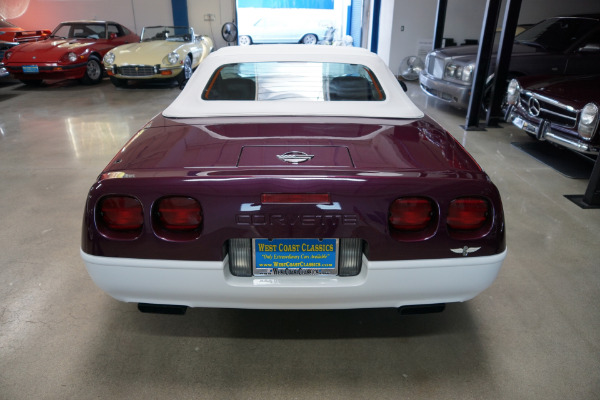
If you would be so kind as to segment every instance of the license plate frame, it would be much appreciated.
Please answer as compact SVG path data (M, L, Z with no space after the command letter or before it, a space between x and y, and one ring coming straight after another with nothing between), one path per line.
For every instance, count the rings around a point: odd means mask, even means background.
M256 238L252 240L252 252L253 272L254 276L274 276L291 275L302 276L337 275L339 260L339 238L276 238L272 239Z
M25 65L22 67L23 73L28 74L39 74L39 69L38 65Z

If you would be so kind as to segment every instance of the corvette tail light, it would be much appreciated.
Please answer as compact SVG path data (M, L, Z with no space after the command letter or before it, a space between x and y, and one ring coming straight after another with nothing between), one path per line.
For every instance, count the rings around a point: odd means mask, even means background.
M106 227L112 230L123 231L130 231L142 229L143 221L143 210L140 201L135 198L127 196L112 196L103 198L99 205L99 211L100 217Z
M405 231L417 231L425 229L429 224L433 217L434 208L431 200L421 197L404 197L395 200L390 207L389 214L389 221L392 227L398 230Z
M203 219L201 207L197 200L187 197L174 196L164 198L159 201L156 208L158 219L162 227L168 230L181 231L187 231L194 230L200 227Z
M474 197L457 198L451 202L448 213L447 222L448 227L453 230L474 230L482 228L489 218L489 204L485 199Z

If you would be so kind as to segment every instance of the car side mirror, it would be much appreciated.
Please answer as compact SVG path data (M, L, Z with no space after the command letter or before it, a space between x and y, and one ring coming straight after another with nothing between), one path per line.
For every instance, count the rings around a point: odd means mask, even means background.
M584 47L579 48L579 52L589 53L593 53L600 52L600 43L589 43L583 46Z
M113 33L115 32L111 33L110 32L109 38L112 39L116 39L117 37L117 33Z

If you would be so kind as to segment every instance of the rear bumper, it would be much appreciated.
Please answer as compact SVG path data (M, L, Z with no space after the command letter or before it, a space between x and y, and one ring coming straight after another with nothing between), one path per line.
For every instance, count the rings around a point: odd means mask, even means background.
M420 88L428 95L459 108L468 108L471 92L471 86L465 86L438 79L424 72L419 75Z
M599 147L578 138L573 135L569 135L558 130L549 122L541 119L535 119L524 115L515 110L513 105L507 111L505 120L534 137L541 141L547 141L580 153L594 155L598 155L600 151Z
M117 300L128 302L179 305L194 307L238 308L255 309L339 309L400 307L408 305L459 302L471 299L491 285L495 279L506 255L506 249L503 253L491 256L423 260L371 262L364 257L361 273L355 277L319 276L234 277L229 273L228 258L221 262L154 260L93 256L81 251L81 255L92 280L104 291Z

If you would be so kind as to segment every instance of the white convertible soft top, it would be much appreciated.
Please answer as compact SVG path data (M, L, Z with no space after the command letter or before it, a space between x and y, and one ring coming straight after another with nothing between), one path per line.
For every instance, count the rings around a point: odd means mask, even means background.
M179 96L163 112L163 116L170 118L187 118L233 116L339 116L412 119L421 118L424 114L412 102L405 93L395 77L379 56L362 48L339 46L293 44L295 45L261 45L225 47L209 55L200 65ZM317 62L358 64L363 65L374 73L385 94L385 99L378 101L298 101L288 100L282 101L272 100L268 101L254 100L206 100L202 98L203 91L216 70L227 64L258 62L281 62Z

